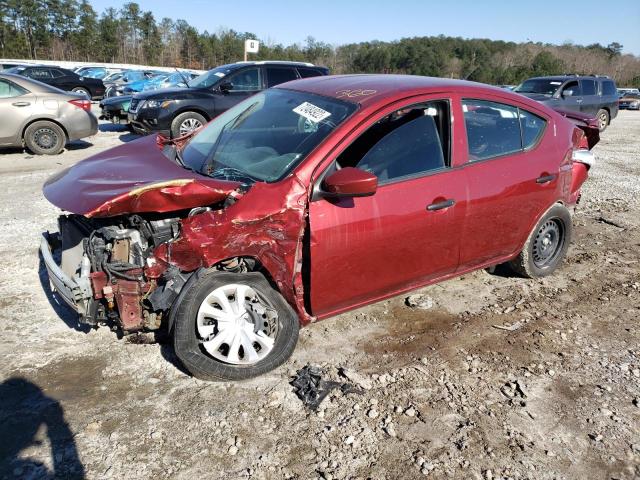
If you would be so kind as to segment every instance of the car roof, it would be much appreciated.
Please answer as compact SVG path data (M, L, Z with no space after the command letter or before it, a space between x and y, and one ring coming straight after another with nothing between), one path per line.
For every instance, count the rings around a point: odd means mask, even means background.
M534 106L539 107L540 104L523 96L501 88L471 81L421 76L386 74L356 74L352 75L319 76L285 83L273 87L303 91L344 100L363 105L368 104L373 104L393 98L402 98L414 95L443 92L457 92L480 91Z

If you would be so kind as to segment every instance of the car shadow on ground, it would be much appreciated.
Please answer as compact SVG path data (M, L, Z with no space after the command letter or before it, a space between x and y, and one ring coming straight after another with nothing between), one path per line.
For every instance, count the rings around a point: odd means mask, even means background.
M42 256L39 252L39 267L38 274L42 289L46 297L57 316L70 328L83 333L88 333L92 328L88 325L84 325L79 322L77 313L74 311L52 290L45 264Z
M127 124L107 123L101 123L98 127L100 132L129 132L128 126Z
M0 478L50 478L81 479L85 478L84 467L80 461L73 434L64 417L64 410L58 401L45 395L39 386L24 378L12 377L0 384L0 457ZM46 436L50 447L52 472L41 462L24 456L23 450L43 443L40 437Z
M66 147L66 149L71 151L76 150L81 150L92 147L93 145L92 143L82 140L75 140L73 141L68 143Z

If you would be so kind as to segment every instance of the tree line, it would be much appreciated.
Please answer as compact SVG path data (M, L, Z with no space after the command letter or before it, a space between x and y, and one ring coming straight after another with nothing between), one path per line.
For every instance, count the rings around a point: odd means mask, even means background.
M151 11L143 11L136 2L127 3L121 9L107 8L99 16L87 0L0 0L0 57L39 60L60 60L126 63L206 69L222 64L242 60L245 39L259 39L252 33L221 29L213 33L199 31L184 20L156 19ZM529 42L523 43L441 36L410 37L390 42L373 41L336 46L308 37L304 43L286 46L263 41L258 54L251 55L251 59L261 60L268 59L306 61L327 66L335 73L399 73L459 78L495 84L516 84L530 76L569 73L610 75L620 85L640 86L640 57L622 53L623 46L615 42L605 46L598 44L583 46L570 44L556 45Z

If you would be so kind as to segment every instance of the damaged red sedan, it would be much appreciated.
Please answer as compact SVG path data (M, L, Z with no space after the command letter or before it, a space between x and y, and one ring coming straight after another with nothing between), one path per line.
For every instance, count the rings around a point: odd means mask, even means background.
M59 233L45 235L40 249L52 284L59 295L79 313L80 321L89 325L111 324L126 332L164 328L173 333L175 352L187 368L198 378L239 380L262 374L283 363L295 349L299 326L470 271L507 262L519 274L534 278L552 273L564 257L572 234L571 215L593 159L590 149L598 140L597 123L587 118L569 118L523 96L477 83L421 77L385 75L355 75L303 79L261 92L230 109L189 138L173 140L147 137L95 155L52 177L44 186L45 197L67 213L59 218Z

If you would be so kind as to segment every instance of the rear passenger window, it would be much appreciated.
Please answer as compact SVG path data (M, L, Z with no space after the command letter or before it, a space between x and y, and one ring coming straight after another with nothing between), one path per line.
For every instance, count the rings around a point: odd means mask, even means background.
M517 108L503 104L485 101L471 100L464 100L462 104L467 134L470 160L481 160L511 153L522 150L520 128Z
M463 108L468 143L469 161L475 161L482 160L510 154L531 148L537 143L544 130L546 121L542 118L529 112L510 105L480 100L463 100L462 104Z
M581 80L582 86L582 94L586 96L587 95L596 95L596 87L595 80L590 80L586 79L588 80Z
M380 183L388 182L396 179L413 176L449 167L449 105L447 101L435 101L406 107L383 118L374 124L341 153L337 160L338 167L356 167L370 172L377 176Z
M298 67L297 69L299 74L301 78L308 78L312 77L321 76L321 72L317 70L312 69L308 68L302 68Z
M30 92L21 87L8 80L0 79L0 98L10 98L20 96Z
M546 123L546 121L542 118L525 110L519 109L520 123L522 131L522 143L525 150L532 148L541 136L544 130Z
M603 81L603 95L617 95L617 90L614 82L613 81L607 80L608 81Z
M267 67L267 71L268 87L270 87L286 82L297 79L297 75L295 69L290 68Z

